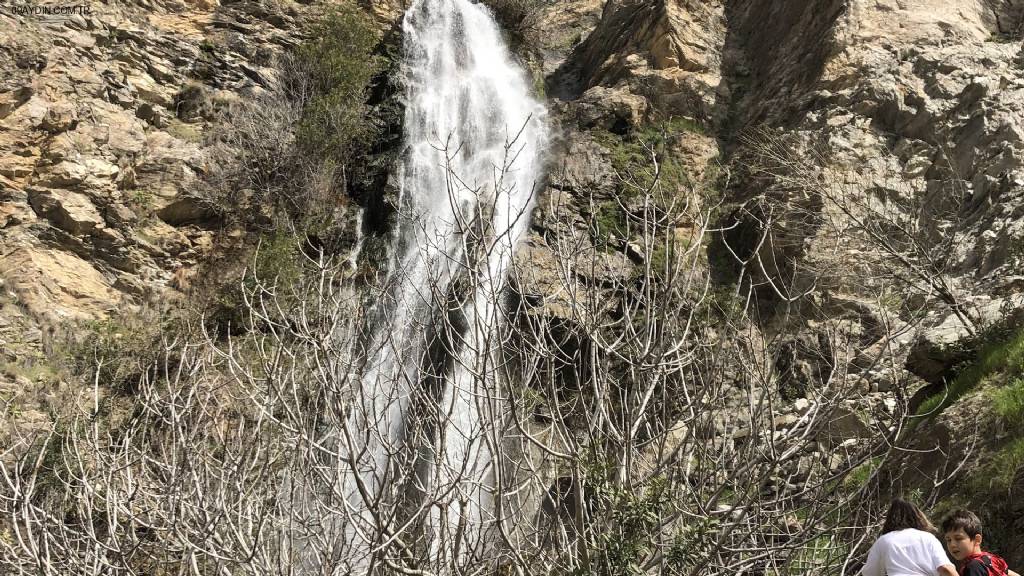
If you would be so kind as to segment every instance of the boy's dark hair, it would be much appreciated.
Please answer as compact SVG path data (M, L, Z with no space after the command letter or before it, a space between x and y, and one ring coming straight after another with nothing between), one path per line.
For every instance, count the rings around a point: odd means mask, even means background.
M891 503L882 530L882 534L904 529L911 528L929 532L935 532L935 528L928 519L917 506L905 500L898 498L894 498Z
M976 535L984 533L982 523L979 517L971 511L964 509L958 509L949 514L942 522L942 529L943 533L953 532L959 529L963 530L967 536L973 539Z

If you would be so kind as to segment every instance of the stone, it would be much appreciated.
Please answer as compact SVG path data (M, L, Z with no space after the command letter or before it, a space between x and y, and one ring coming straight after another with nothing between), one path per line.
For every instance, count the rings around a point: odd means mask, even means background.
M595 127L622 134L629 129L637 127L645 119L648 107L646 99L625 90L596 86L586 91L579 99L576 104L577 121L580 127L586 129Z
M906 368L913 374L932 384L941 384L958 364L972 357L975 337L962 318L951 312L940 315L937 314L925 322L912 345L906 361ZM989 325L1024 314L1024 295L1016 295L1005 298L986 298L976 304L968 305L967 309L979 325Z
M827 416L827 420L823 423L818 436L818 440L827 446L835 447L851 441L855 442L859 439L871 437L872 433L864 416L847 407L837 407Z
M180 226L186 224L212 220L216 215L212 207L198 199L185 195L174 198L174 199L162 207L155 211L156 216L168 224L175 226Z
M56 321L65 320L85 320L103 318L119 303L120 297L98 271L87 262L72 254L57 249L19 248L0 257L0 274L25 308L38 318L51 318Z
M29 201L36 213L50 221L56 226L72 234L78 235L87 234L104 223L103 218L86 195L63 189L30 188L28 191Z
M57 133L72 129L74 128L78 121L77 109L71 104L67 102L60 102L48 108L41 122L40 126L45 130L52 133Z
M128 76L127 80L135 90L142 101L166 108L173 106L173 98L169 90L158 85L150 75L141 71Z

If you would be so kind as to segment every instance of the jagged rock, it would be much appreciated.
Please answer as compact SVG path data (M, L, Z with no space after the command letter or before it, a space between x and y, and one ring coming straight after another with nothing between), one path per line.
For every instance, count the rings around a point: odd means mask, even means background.
M600 21L594 30L573 54L566 68L577 71L580 92L599 86L609 87L628 86L630 91L645 98L663 115L706 118L711 115L719 82L718 72L725 32L723 4L719 2L699 2L687 0L680 2L642 2L634 0L614 0L606 5Z
M818 435L818 441L829 447L833 447L862 438L868 438L872 436L872 431L868 425L867 420L864 416L856 411L846 407L836 407L828 416Z
M906 364L908 370L931 384L940 384L949 376L956 365L974 356L979 327L1003 324L1012 325L1024 315L1024 294L1002 298L984 298L978 303L965 306L965 316L974 320L970 326L959 316L950 312L943 314L935 313L920 331L910 350Z
M40 127L49 132L54 133L62 132L74 128L78 121L77 109L69 103L65 102L60 102L48 108L41 122Z
M86 195L67 190L43 188L29 188L28 193L29 201L35 211L58 227L72 234L87 234L104 224L103 218L93 204Z
M620 134L631 128L637 127L645 118L648 106L645 98L623 90L618 90L595 85L584 93L576 104L576 111L579 127L586 129L596 127Z
M120 300L120 296L97 270L87 262L76 256L59 250L32 248L19 248L0 256L0 277L4 278L10 289L16 294L21 305L38 318L48 318L54 321L70 319L91 319L105 317Z
M187 196L179 196L155 212L158 218L171 225L176 226L193 223L207 221L215 217L215 213L212 209L199 199Z

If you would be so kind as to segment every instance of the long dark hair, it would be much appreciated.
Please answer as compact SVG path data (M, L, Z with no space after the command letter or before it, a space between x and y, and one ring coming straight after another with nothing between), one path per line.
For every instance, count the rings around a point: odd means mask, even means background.
M885 522L882 529L882 534L909 528L913 528L924 531L935 533L935 528L929 520L918 507L911 503L900 498L894 498L891 503Z

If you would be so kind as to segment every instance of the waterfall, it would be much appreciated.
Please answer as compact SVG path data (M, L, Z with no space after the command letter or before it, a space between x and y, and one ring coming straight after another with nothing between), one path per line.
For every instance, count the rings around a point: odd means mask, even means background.
M393 481L393 455L410 450L421 452L418 487L424 499L434 498L428 517L432 554L441 562L449 552L437 546L462 520L464 537L479 540L494 516L488 495L494 463L482 435L488 432L498 383L489 366L498 359L489 342L502 319L499 303L515 246L527 228L547 142L544 106L531 96L523 71L513 62L489 10L468 0L414 0L403 19L406 102L404 133L406 149L398 170L400 189L400 218L394 241L387 299L378 303L357 398L346 428L362 435L347 433L343 441L348 454L369 454L345 480L346 508L360 513L366 494L375 497ZM425 446L409 446L406 430L414 398L429 382L434 383L434 436ZM425 370L436 320L449 312L443 303L454 300L461 330L448 331L442 368L435 373ZM367 531L355 526L347 535L353 539ZM363 529L373 524L364 515Z

